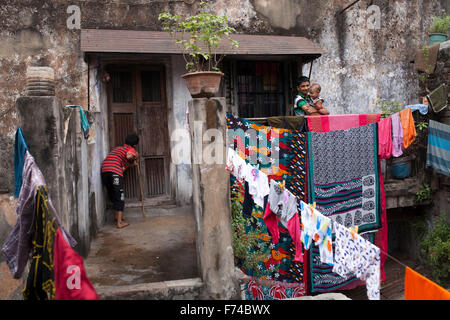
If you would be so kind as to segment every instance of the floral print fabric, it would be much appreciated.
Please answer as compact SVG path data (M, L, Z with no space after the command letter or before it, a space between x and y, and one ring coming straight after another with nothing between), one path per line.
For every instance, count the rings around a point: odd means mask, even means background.
M331 220L323 215L318 211L302 201L300 202L301 218L301 240L303 243L306 250L309 250L312 242L319 247L320 257L320 262L333 265L332 235Z
M380 249L356 233L351 232L351 230L338 223L334 223L335 239L335 254L333 271L343 277L353 274L360 279L366 281L367 295L370 300L380 300Z

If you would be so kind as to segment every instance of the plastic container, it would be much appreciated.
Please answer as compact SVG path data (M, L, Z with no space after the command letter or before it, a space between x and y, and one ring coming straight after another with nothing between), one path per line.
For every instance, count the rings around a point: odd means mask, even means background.
M393 178L398 179L404 179L410 176L411 172L411 165L410 158L404 157L406 158L398 158L393 160L391 166L391 174Z
M436 43L441 42L441 43L446 41L447 39L447 34L434 33L429 35L429 44L430 46Z

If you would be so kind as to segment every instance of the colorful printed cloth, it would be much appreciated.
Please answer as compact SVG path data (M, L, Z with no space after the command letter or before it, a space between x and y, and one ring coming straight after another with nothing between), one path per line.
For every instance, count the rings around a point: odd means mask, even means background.
M366 281L367 293L369 300L380 300L380 249L356 233L352 233L349 229L338 223L334 223L334 230L336 235L335 242L335 262L333 271L343 277L354 275L360 279Z
M307 166L307 146L306 133L300 131L276 128L268 126L260 125L246 119L233 116L231 113L227 113L227 126L228 146L236 151L247 163L257 167L267 175L269 180L284 181L287 189L302 200L306 201L307 175L306 164Z
M37 188L35 216L33 228L34 230L34 236L32 242L32 259L26 283L23 292L23 296L25 300L53 300L55 296L54 269L53 257L54 241L57 227L56 220L49 207L47 193L47 189L44 185Z
M309 205L302 201L300 205L301 215L301 238L306 250L309 250L312 243L319 247L320 257L320 262L333 265L334 261L333 259L332 240L332 229L331 220L323 215L315 209L310 207Z
M236 151L238 155L244 158L247 163L257 167L267 175L269 181L285 182L285 187L295 196L306 201L307 175L306 165L307 161L306 134L302 132L260 125L242 118L235 117L228 112L227 117L228 136L229 140L228 146ZM270 235L263 218L263 208L255 205L252 210L252 219L248 219L247 232L253 231L260 227L264 231L259 234L260 242L269 245L266 258L259 266L260 271L265 271L268 275L262 279L276 281L298 287L302 286L302 295L306 294L307 282L307 276L306 272L307 262L300 262L294 261L296 252L295 244L287 228L280 222L278 223L279 241L275 244L270 241ZM244 185L238 181L231 174L231 201L236 205L242 205L244 201ZM244 273L250 276L254 276L254 271L242 269Z
M2 253L14 278L17 279L21 278L24 270L29 259L32 248L32 241L35 229L33 227L35 218L36 200L36 194L39 187L46 184L42 173L36 164L34 158L27 149L25 156L22 178L22 185L19 196L16 210L18 217L17 221L4 243L2 249ZM49 196L48 203L52 211L55 215L57 225L61 227L71 246L73 247L78 243L64 228L60 222Z
M304 283L287 283L278 281L270 280L266 280L250 277L250 280L244 284L244 296L245 300L279 300L291 298L301 297L306 295L306 289Z
M434 168L438 173L443 174L450 177L450 125L448 125L431 120L429 121L428 136L428 144L427 151L426 166Z
M343 224L347 227L358 225L361 232L377 230L380 226L379 203L379 190L377 136L376 124L358 127L343 131L334 131L326 133L318 133L312 132L308 133L309 141L309 175L311 203L316 202L318 211L333 220Z
M381 115L382 114L375 113L371 114L355 114L333 115L324 115L311 117L307 117L308 127L310 132L325 132L339 130L346 130L352 128L366 125L380 121Z
M377 127L377 123L365 126L357 127L346 130L320 133L308 132L308 184L309 188L308 203L316 202L316 209L331 220L347 227L359 226L360 232L377 231L381 226L381 214L379 189ZM342 277L333 272L329 266L320 263L320 250L314 246L308 253L310 279L309 284L311 292L326 292L349 288L355 284L356 277ZM372 243L373 243L373 235L369 235Z
M270 184L270 191L266 207L263 218L272 237L272 243L276 244L279 240L278 222L280 222L287 228L296 248L296 252L294 260L298 262L303 262L303 253L301 243L300 222L298 212L298 201L296 197L285 188L282 190L279 184L272 180Z
M252 210L252 219L247 219L246 233L250 233L260 228L261 232L257 235L261 243L260 247L263 245L268 245L264 261L259 264L258 269L266 274L260 279L271 280L287 283L296 283L303 284L306 289L306 261L303 263L294 261L296 252L295 246L287 228L284 227L282 223L278 223L279 239L278 244L271 243L271 238L268 230L263 218L263 208L255 205ZM244 185L235 178L234 176L230 175L230 193L232 204L241 208L244 200ZM239 261L237 267L241 268L244 273L249 276L255 276L254 270L246 269L242 268Z

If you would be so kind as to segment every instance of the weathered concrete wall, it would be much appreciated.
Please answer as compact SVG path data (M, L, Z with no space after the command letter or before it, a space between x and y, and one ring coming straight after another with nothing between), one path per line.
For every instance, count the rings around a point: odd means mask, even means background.
M307 36L328 52L314 63L312 80L321 83L327 108L333 113L355 113L380 111L375 109L375 99L397 100L404 104L417 102L418 82L417 74L413 74L411 61L415 50L428 42L427 30L434 15L440 15L444 9L449 9L448 0L362 0L343 13L338 12L351 1L343 0L211 0L211 8L219 14L227 14L231 23L240 33ZM56 83L55 91L62 104L78 104L86 108L96 105L93 111L101 113L94 116L96 137L95 144L88 142L88 161L96 161L104 156L108 149L105 90L94 68L89 71L98 82L91 82L88 95L88 67L80 50L80 30L67 28L66 20L69 16L67 9L69 5L77 5L81 10L81 28L92 28L144 30L161 30L156 16L163 11L175 13L196 13L199 2L135 0L131 2L122 0L100 2L90 1L66 1L0 0L0 146L7 159L1 158L0 173L0 189L4 184L12 186L12 160L14 134L19 121L14 101L24 93L26 63L54 67ZM181 99L186 96L177 75L183 73L181 61L172 60L172 96L172 129L185 126L183 115L186 105ZM89 208L95 208L97 225L104 221L102 197L97 196L100 188L95 173L98 168L98 163L89 168L91 185L96 185L93 190L89 190ZM177 191L181 202L188 201L192 193L189 187L191 170L189 165L179 164L172 173L179 176ZM381 29L370 30L368 21L371 15L367 10L370 4L379 6L381 14ZM8 188L11 194L0 194L0 202L8 204L8 214L3 208L0 217L8 220L14 213L14 202L11 198L12 188ZM0 227L0 234L6 233L9 227L2 223ZM69 208L77 208L75 203L68 203ZM66 168L66 174L77 172ZM95 224L89 224L88 228L95 229Z
M235 276L233 251L229 195L229 174L225 169L225 163L219 153L226 157L226 148L224 139L226 135L226 109L225 98L215 98L209 99L204 98L189 100L189 119L191 126L191 135L192 143L191 148L193 175L193 205L197 228L197 240L198 264L200 268L201 277L205 286L204 299L237 299L239 295L239 283ZM215 138L215 150L214 155L218 161L212 163L206 159L205 154L211 155L212 136ZM209 138L204 134L210 129L217 129Z

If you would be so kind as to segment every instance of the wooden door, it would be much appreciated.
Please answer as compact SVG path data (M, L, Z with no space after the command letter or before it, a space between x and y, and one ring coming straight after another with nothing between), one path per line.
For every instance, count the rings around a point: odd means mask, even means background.
M149 198L157 196L168 195L170 190L169 185L169 148L167 118L167 109L164 70L163 66L113 66L109 68L111 79L108 86L109 120L110 144L112 148L123 144L126 136L130 133L134 132L138 134L140 139L138 149L139 156L144 198ZM125 199L130 200L136 200L140 199L139 179L136 168L129 168L124 175Z

